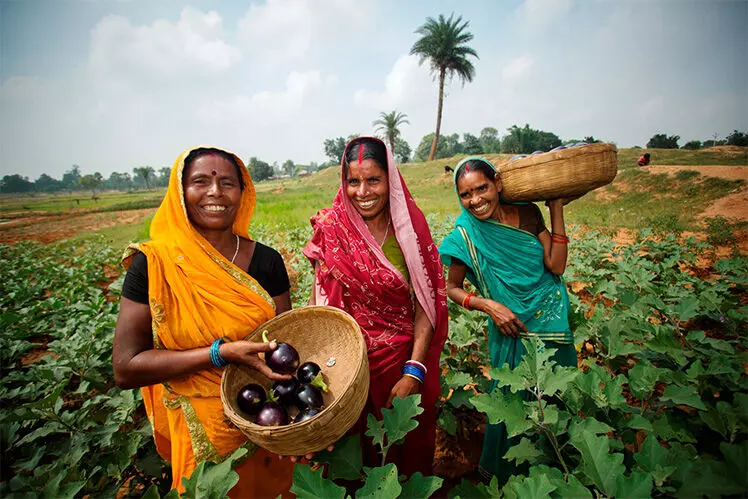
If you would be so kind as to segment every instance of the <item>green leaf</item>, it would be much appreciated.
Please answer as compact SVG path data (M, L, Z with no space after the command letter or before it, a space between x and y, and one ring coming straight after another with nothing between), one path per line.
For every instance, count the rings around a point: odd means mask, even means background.
M489 394L482 394L476 397L470 399L471 404L479 411L487 414L489 423L494 424L501 422L505 423L509 436L515 436L520 434L532 427L532 423L527 419L523 400L517 395L511 395L505 396L500 389L496 389Z
M635 461L646 471L650 472L654 470L657 465L664 465L666 462L668 454L668 450L662 447L656 438L652 435L648 435L641 445L638 453L634 454Z
M450 371L445 377L445 382L449 387L457 389L458 388L463 388L464 386L473 382L473 378L467 373L460 371Z
M200 462L189 478L182 477L182 480L185 490L182 494L183 497L193 499L220 499L225 497L230 489L239 482L239 475L233 469L234 463L243 457L249 451L241 446L223 461L217 464L208 462Z
M161 496L160 496L158 487L155 485L151 485L146 491L143 495L141 499L161 499Z
M673 310L680 321L686 322L698 315L700 307L699 301L697 297L687 297L682 299L673 306Z
M455 415L452 411L448 406L443 406L439 413L438 422L437 420L438 427L442 429L452 436L456 436L457 432L457 419Z
M520 442L509 449L503 457L507 460L514 460L518 464L528 461L531 464L535 462L537 457L544 455L529 439L523 437Z
M546 377L545 386L541 387L544 394L548 396L553 396L557 393L563 394L566 390L570 383L574 381L579 374L579 369L575 367L563 367L557 366L553 369L553 373Z
M627 477L622 475L617 478L617 491L614 497L624 499L635 499L651 497L653 484L652 477L647 473L636 470Z
M509 364L505 363L501 368L491 368L488 373L490 378L497 381L497 387L501 387L508 386L512 393L524 390L530 387L530 382L524 378L519 366L514 369L510 368Z
M474 484L464 478L459 485L451 490L447 496L451 499L455 499L459 498L466 499L497 499L501 497L501 492L499 491L497 478L493 476L488 486L482 483Z
M640 429L645 430L650 432L654 430L651 423L649 420L638 414L634 414L626 423L626 427L634 429Z
M652 421L653 428L657 436L666 441L679 440L677 441L688 443L693 443L697 441L693 436L684 426L682 422L676 419L673 419L666 413Z
M559 468L552 468L546 465L539 465L537 466L532 466L529 471L529 476L532 477L544 476L548 478L550 482L557 489L550 494L550 497L555 498L582 499L592 499L592 494L574 475L570 474L568 480L564 480L564 474Z
M662 375L666 370L655 367L646 359L640 359L633 368L628 371L628 382L632 392L638 399L647 399L652 392L657 381L659 381Z
M384 448L385 436L384 420L377 420L375 416L370 413L367 417L367 428L366 435L372 437L373 444L379 446L380 450Z
M387 439L388 446L401 442L405 438L406 434L417 427L418 423L414 418L423 412L424 408L420 407L421 395L415 394L404 398L394 397L391 409L382 409L382 413Z
M308 499L327 498L334 499L338 498L343 499L346 495L346 488L336 485L333 481L323 478L323 469L321 468L315 472L307 465L295 464L293 471L293 483L290 492L294 494L300 499Z
M441 486L444 479L433 476L424 477L420 472L416 472L411 476L409 480L402 485L402 491L400 495L401 498L426 499L436 492Z
M361 469L363 464L362 459L362 452L360 442L360 435L351 435L336 442L335 447L332 451L322 451L316 454L315 461L324 463L328 463L328 478L332 480L337 479L355 480L362 477Z
M358 499L395 499L400 495L402 488L398 480L398 473L396 467L392 462L384 466L371 469L362 488L357 491L355 497Z
M694 464L689 473L685 475L683 485L678 491L678 497L702 497L706 495L711 497L742 494L745 490L733 481L725 478L728 476L728 469L725 463L702 459Z
M518 480L510 480L502 490L505 498L512 499L537 498L548 497L552 491L556 490L556 486L552 485L548 477L544 475L534 475L529 477L523 477Z
M592 435L607 433L615 430L610 426L592 417L588 417L583 419L576 417L569 428L569 434L571 439L584 433L594 434Z
M706 411L706 407L694 386L684 386L670 385L666 387L661 400L669 400L676 404L689 406Z
M609 438L605 436L599 437L587 432L581 432L570 438L571 444L581 452L581 468L587 476L601 490L607 495L611 496L616 494L618 478L624 474L626 468L623 464L623 454L617 453L610 453L610 445Z
M738 444L729 444L725 442L720 443L720 449L726 460L727 467L729 472L728 476L744 490L748 490L748 440L745 440Z
M62 481L67 477L69 471L65 469L60 472L50 481L46 485L41 493L41 497L46 497L58 499L74 499L75 495L85 486L85 481L77 482L71 482L61 486Z

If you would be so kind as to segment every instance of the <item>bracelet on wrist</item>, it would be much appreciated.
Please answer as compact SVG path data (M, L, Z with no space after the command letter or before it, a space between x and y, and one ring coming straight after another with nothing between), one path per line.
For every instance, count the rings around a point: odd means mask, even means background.
M225 367L229 363L220 355L220 345L227 342L232 341L226 337L221 338L217 339L211 344L210 351L210 359L213 366L218 367Z
M468 293L463 299L461 303L461 306L469 310L473 310L470 307L470 302L471 298L475 297L475 293Z
M424 364L418 361L412 359L405 362L406 365L414 365L419 367L424 370L424 375L427 374L428 370Z
M412 377L417 380L421 383L423 383L425 378L425 370L418 366L413 364L405 364L402 369L402 374L406 376Z
M569 242L569 238L565 235L554 233L553 232L551 236L552 238L552 242L562 244L568 244Z

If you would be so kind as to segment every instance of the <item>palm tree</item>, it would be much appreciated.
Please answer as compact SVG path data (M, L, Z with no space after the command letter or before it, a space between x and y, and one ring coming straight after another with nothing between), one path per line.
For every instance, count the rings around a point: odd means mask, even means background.
M428 60L430 64L432 73L439 78L439 95L435 136L432 145L429 160L433 160L436 152L439 138L442 115L445 77L457 75L463 83L472 81L475 74L475 69L468 56L478 57L477 52L466 44L473 39L473 35L465 30L469 24L468 20L463 23L461 15L455 19L452 13L447 20L443 15L439 15L438 21L428 17L425 23L414 32L423 36L411 47L410 54L420 56L419 65Z
M375 120L372 124L377 132L381 132L388 143L394 156L395 153L395 147L396 141L400 134L399 126L402 124L409 124L406 114L394 110L389 113L381 112L379 119Z

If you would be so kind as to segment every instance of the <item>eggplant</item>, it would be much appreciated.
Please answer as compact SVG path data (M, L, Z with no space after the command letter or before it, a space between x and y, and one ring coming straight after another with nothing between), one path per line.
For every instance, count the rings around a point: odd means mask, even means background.
M255 415L259 412L266 400L266 393L263 387L258 384L250 383L241 388L237 396L237 404L241 410L251 415Z
M319 389L309 384L303 384L297 393L297 398L296 405L299 410L303 412L311 408L317 409L321 409L324 405L322 393Z
M299 423L310 419L320 413L321 409L310 408L310 409L298 413L296 417L293 420L294 423Z
M289 417L285 408L276 402L268 402L263 405L257 416L256 423L262 426L283 426L289 424Z
M567 149L567 146L561 145L556 147L552 149L551 150L551 151L555 151Z
M299 355L296 349L288 343L283 342L279 342L273 351L265 353L265 360L266 364L272 371L283 374L291 374L295 372L299 365ZM262 336L263 341L268 342L267 331L264 331Z
M295 405L298 390L301 386L301 384L297 378L293 377L290 379L277 381L272 385L271 392L273 401L277 401L284 405Z
M317 364L313 362L306 362L299 367L296 374L298 379L301 384L309 384L327 393L328 389L321 367Z

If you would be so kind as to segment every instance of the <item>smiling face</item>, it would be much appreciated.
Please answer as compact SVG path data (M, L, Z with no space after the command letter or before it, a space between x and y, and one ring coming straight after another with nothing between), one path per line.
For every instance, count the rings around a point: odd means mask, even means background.
M500 177L497 176L495 180L491 180L482 171L470 171L465 173L457 182L457 187L459 198L464 208L469 211L472 215L481 220L485 220L491 218L498 219L500 206L499 199L499 194L502 188Z
M374 159L365 159L361 162L355 161L350 163L347 168L346 183L346 194L357 211L365 220L374 219L383 214L388 207L389 199L389 187L387 173Z
M242 194L237 170L234 164L221 156L214 154L206 154L195 159L185 169L183 176L184 197L188 216L191 223L200 232L231 229L238 210Z

